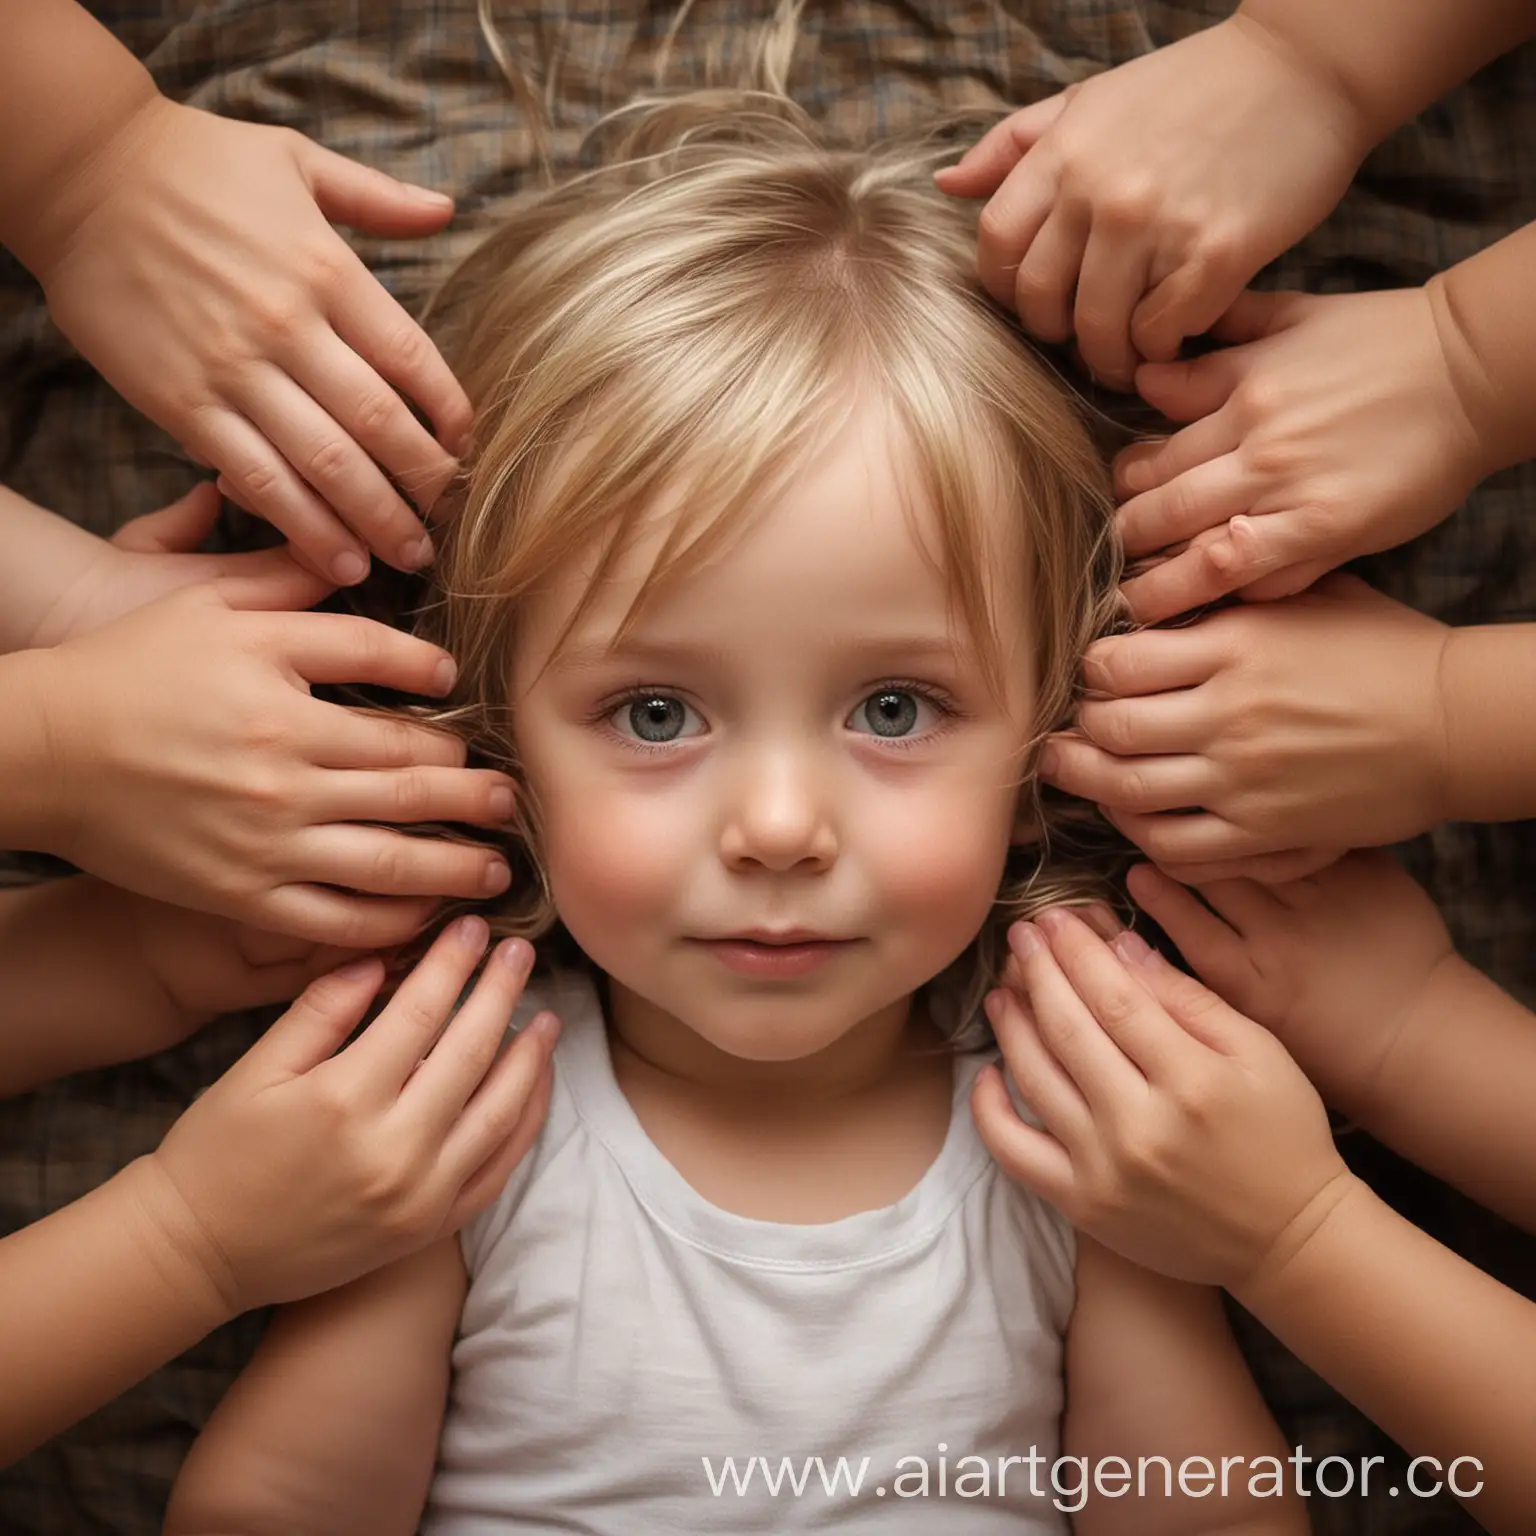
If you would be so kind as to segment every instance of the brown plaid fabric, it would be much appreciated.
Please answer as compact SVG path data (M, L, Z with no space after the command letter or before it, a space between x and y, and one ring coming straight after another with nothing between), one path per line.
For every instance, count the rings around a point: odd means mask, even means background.
M148 63L167 94L231 116L296 127L333 149L456 196L461 213L447 236L417 244L358 241L363 255L393 290L408 297L494 223L503 200L531 177L534 148L478 33L475 0L99 0L94 9ZM804 20L792 89L850 137L874 137L952 109L1013 107L1212 22L1231 7L1218 0L813 0ZM1268 276L1277 285L1334 291L1414 283L1536 217L1536 46L1496 63L1373 154L1338 213ZM50 328L36 285L0 252L0 481L102 533L181 494L201 474L169 440L129 410ZM0 1529L15 1536L150 1536L181 1456L256 1339L261 1320L244 1318L0 1477ZM0 1108L0 1231L16 1228L82 1194L155 1142L182 1107L241 1052L263 1020L234 1017L154 1060L58 1083ZM1536 470L1531 465L1490 480L1451 521L1410 546L1364 563L1367 577L1400 599L1457 624L1532 618L1536 602ZM603 112L649 84L675 0L497 7L499 29L521 58L560 54L554 94L556 164L571 165L584 130ZM1536 847L1532 823L1501 827L1445 826L1406 853L1444 908L1465 954L1529 1001L1536 1001L1536 947L1525 893ZM1529 1294L1536 1294L1536 1245L1361 1139L1350 1156L1414 1220ZM1238 1327L1289 1440L1314 1457L1397 1453L1317 1379L1240 1317ZM1477 1529L1450 1501L1382 1496L1398 1467L1371 1500L1314 1498L1310 1514L1323 1536L1440 1536ZM698 0L677 40L668 83L685 84L739 56L772 10L772 0ZM232 513L221 534L236 545L253 533Z

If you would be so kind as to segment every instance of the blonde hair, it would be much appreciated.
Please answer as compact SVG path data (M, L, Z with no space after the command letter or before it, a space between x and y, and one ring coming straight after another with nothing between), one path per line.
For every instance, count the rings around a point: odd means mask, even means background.
M868 390L900 421L939 521L953 602L995 678L997 661L986 564L998 542L985 534L1001 497L1023 519L1027 560L1015 578L1027 586L1038 673L1033 743L1069 715L1082 649L1111 625L1119 570L1107 470L1073 397L975 281L975 209L938 194L930 173L953 152L932 139L860 149L831 145L803 112L778 93L714 90L636 104L608 121L601 167L530 197L450 275L428 308L428 322L477 409L473 439L448 498L427 626L460 662L453 720L481 756L518 776L508 677L520 601L578 551L600 551L594 586L622 554L659 496L688 488L640 602L662 581L697 564L760 508ZM1025 761L1020 772L1042 839L1026 858L1012 860L993 915L967 962L967 1009L997 977L1005 923L1051 902L1103 894L1097 875L1050 857L1062 806L1044 801ZM557 923L537 860L537 810L524 789L523 826L510 840L514 893L494 916L500 931L540 937Z

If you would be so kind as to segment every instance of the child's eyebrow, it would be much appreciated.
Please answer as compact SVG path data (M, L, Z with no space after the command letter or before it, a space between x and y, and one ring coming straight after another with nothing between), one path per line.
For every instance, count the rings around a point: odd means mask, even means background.
M566 672L591 671L623 663L666 666L690 663L694 665L723 665L730 657L729 649L720 645L626 639L618 643L590 641L564 646L551 663L551 669ZM837 648L849 657L869 664L891 660L960 663L966 648L950 635L893 633L836 641Z

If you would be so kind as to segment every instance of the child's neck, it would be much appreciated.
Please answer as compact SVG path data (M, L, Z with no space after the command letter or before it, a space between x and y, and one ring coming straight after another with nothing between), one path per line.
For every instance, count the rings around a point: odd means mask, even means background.
M613 984L608 1013L610 1051L616 1080L652 1142L705 1200L741 1216L782 1223L821 1223L892 1204L913 1188L938 1154L949 1128L953 1087L953 1056L941 1034L909 998L864 1020L823 1051L797 1060L761 1062L731 1056L670 1017Z
M617 1069L667 1083L675 1091L703 1090L718 1102L742 1094L761 1109L774 1104L822 1110L831 1102L865 1093L910 1070L913 1056L944 1049L943 1038L908 995L858 1023L829 1045L809 1056L788 1060L752 1060L728 1053L618 983L610 983L608 1015L610 1045Z

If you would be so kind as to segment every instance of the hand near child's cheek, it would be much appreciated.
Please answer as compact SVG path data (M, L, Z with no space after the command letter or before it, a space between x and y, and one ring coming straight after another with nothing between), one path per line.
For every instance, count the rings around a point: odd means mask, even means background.
M980 1134L1005 1172L1055 1205L1074 1225L1134 1262L1177 1278L1231 1287L1292 1256L1354 1183L1334 1147L1322 1101L1276 1039L1126 933L1110 949L1076 918L1058 910L1012 931L1018 990L993 993L987 1008L1013 1080L1044 1128L1027 1125L1016 1115L999 1074L990 1068L978 1079L973 1104Z
M43 847L118 885L178 905L191 906L318 943L365 949L402 941L418 931L443 896L485 897L506 889L506 862L493 851L363 823L435 821L503 824L513 811L512 785L501 773L465 769L462 741L396 717L355 711L312 698L309 683L372 683L414 694L441 695L453 681L453 663L438 647L367 620L345 615L277 611L312 577L290 565L184 589L37 656L46 683L40 702L54 769Z
M1140 359L1171 360L1185 337L1203 332L1221 315L1254 272L1318 224L1342 195L1370 142L1334 84L1306 71L1266 34L1241 18L1217 25L1097 76L1011 116L937 179L942 190L957 196L991 198L980 223L980 272L986 289L1043 339L1061 342L1074 333L1086 364L1104 382L1128 389Z
M1431 900L1388 853L1353 853L1315 877L1267 888L1242 880L1201 883L1198 898L1150 866L1136 866L1127 877L1131 897L1160 925L1200 977L1236 1008L1273 1032L1332 1104L1357 1118L1366 1113L1383 1065L1437 970L1456 959L1449 931Z
M546 1112L558 1020L540 1013L504 1051L507 1028L532 964L532 950L521 940L503 944L491 955L467 1000L459 1002L489 938L484 920L466 917L449 926L375 1019L344 1049L339 1048L362 1019L384 976L378 961L358 962L315 982L255 1046L181 1116L155 1152L132 1167L145 1208L177 1259L188 1259L231 1313L329 1290L451 1233L494 1200L537 1135Z
M405 570L430 559L430 544L411 505L428 510L456 468L452 454L471 424L468 401L427 336L377 282L327 221L397 238L430 235L451 218L452 202L347 161L290 131L234 121L158 99L135 117L110 157L111 185L70 188L64 202L81 210L37 263L54 319L81 351L124 396L222 474L225 493L282 529L317 569L341 584L362 579L369 549ZM439 442L413 417L397 387L421 408L437 428Z
M1268 880L1291 880L1322 868L1344 848L1387 844L1418 834L1444 818L1449 790L1445 714L1439 687L1440 659L1454 631L1348 577L1335 575L1311 591L1279 602L1221 610L1186 628L1147 631L1096 642L1083 666L1088 693L1073 731L1052 737L1042 754L1041 773L1050 783L1094 802L1161 867L1198 880L1246 874ZM1270 858L1269 867L1231 862Z
M1176 421L1193 423L1163 442L1132 445L1116 461L1116 489L1126 498L1117 521L1129 556L1147 556L1188 542L1189 547L1125 582L1123 592L1136 619L1152 624L1236 591L1253 600L1293 594L1348 560L1407 542L1448 516L1492 467L1448 360L1437 288L1323 297L1286 293L1245 293L1215 328L1215 336L1239 344L1192 361L1142 367L1136 387L1151 404Z

